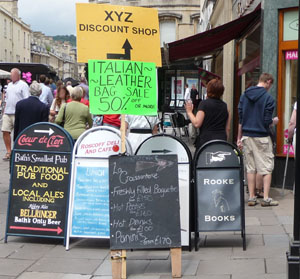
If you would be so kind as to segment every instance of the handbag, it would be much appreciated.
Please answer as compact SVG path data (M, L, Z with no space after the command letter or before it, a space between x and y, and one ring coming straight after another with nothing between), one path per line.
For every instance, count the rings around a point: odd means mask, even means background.
M65 119L66 109L67 103L64 108L62 122L61 121L60 126L64 128L65 123Z

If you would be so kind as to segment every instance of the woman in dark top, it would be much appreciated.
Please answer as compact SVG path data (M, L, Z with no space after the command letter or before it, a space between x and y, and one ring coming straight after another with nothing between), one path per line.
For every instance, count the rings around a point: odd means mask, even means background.
M229 112L227 108L227 104L220 99L224 92L224 87L221 81L216 79L213 79L208 83L207 88L207 99L200 102L196 116L193 113L193 105L191 102L187 102L185 106L187 114L192 123L196 128L200 128L200 133L196 140L196 149L198 150L202 145L211 140L227 140L228 138L230 127L230 116Z

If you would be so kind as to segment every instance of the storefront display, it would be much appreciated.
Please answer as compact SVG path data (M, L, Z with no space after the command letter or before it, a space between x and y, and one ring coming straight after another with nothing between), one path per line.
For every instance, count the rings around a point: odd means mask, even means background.
M278 80L278 95L277 106L278 116L280 120L277 131L277 155L286 155L288 151L288 143L286 142L288 125L296 101L297 85L296 81L297 79L297 67L298 53L297 49L298 29L298 13L297 9L290 9L286 10L280 11L279 20L279 39ZM292 157L295 154L292 146L289 152Z

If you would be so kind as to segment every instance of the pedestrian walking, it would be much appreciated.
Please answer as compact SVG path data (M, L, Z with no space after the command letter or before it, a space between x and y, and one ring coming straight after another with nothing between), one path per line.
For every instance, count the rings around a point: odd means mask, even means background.
M199 104L202 100L199 96L199 93L197 89L196 88L195 84L192 84L191 93L190 92L191 98L191 100L193 104L193 112L195 116L197 113L198 108ZM191 122L189 125L191 129L191 130L190 134L192 139L195 139L197 136L197 130L193 124Z
M50 84L49 83L50 87L51 90L53 95L54 95L54 92L57 88L55 83L52 78L51 80L50 78L49 82Z
M64 85L60 85L62 86L58 87L56 96L51 105L50 110L49 121L53 123L54 123L60 109L70 98L70 94L66 87Z
M2 160L10 160L11 154L11 133L14 129L15 115L16 105L18 101L28 98L30 94L29 89L27 83L21 80L21 71L14 67L11 71L11 82L8 84L5 95L5 105L3 117L2 122L2 126L3 138L5 145L6 149L6 153Z
M87 85L87 81L85 77L81 77L80 79L80 83L79 86L83 87L84 91L85 89L85 94L84 99L89 100L89 86Z
M39 98L39 99L44 103L50 108L51 104L52 106L53 99L53 95L51 90L49 86L45 85L46 79L47 79L45 75L40 75L39 80L42 87L42 92ZM49 85L48 81L47 82Z
M56 88L53 93L54 98L55 98L57 93L57 89L61 86L64 85L63 81L62 80L58 80L56 83Z
M271 138L273 146L273 151L275 157L276 143L275 126L278 124L279 120L277 116L272 119L272 123L269 128L269 134ZM263 176L260 174L256 173L256 197L260 199L264 198L263 193Z
M79 86L80 87L81 87L83 93L82 97L80 101L81 103L87 106L89 106L89 102L88 100L84 98L85 94L85 89L83 87ZM71 93L74 89L75 88L70 85L66 85L68 86L66 87L70 94L71 94ZM71 97L70 99L67 100L67 104L68 103L73 101Z
M269 197L272 173L274 166L274 161L273 146L271 138L269 134L269 128L272 123L272 117L275 106L275 99L267 92L272 86L274 79L272 75L264 72L260 77L257 85L248 88L241 97L238 107L239 117L239 127L237 143L239 148L243 148L248 182L249 193L248 206L255 206L257 203L257 199L255 194L256 184L256 175L257 173L263 176L264 197L261 202L261 206L277 206L278 202Z
M104 126L108 126L118 129L120 129L120 124L121 126L120 119L120 114L113 114L111 115L103 115L102 125Z
M128 141L130 142L132 149L134 153L142 142L154 134L158 134L158 128L159 118L156 116L150 116L130 115L126 115L125 120L126 124L126 128L129 132L128 137Z
M207 99L200 102L198 109L198 111L196 115L193 114L193 105L191 101L186 102L185 108L188 116L192 123L195 127L200 129L199 134L196 139L196 150L200 149L206 142L213 140L227 140L229 135L230 127L230 113L225 102L220 99L223 94L225 89L223 85L221 80L213 79L207 85Z
M294 153L296 156L296 128L297 110L297 102L295 102L292 114L289 122L288 131L288 140L289 144L293 143Z
M185 84L185 91L184 100L187 101L191 99L191 91L188 85L189 84Z
M64 104L61 108L59 112L55 121L58 124L64 127L70 134L75 141L76 141L81 134L88 128L91 128L93 124L93 121L89 112L89 108L85 105L80 102L83 95L83 90L79 85L70 92L71 96L72 102Z
M31 95L27 98L20 101L16 104L15 116L14 131L14 140L16 140L17 136L26 128L31 125L40 122L48 122L49 108L43 103L39 99L39 97L42 92L42 86L35 81L30 85L29 91Z

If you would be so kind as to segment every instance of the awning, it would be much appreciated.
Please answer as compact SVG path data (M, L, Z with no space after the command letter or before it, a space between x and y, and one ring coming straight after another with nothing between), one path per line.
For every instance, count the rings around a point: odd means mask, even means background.
M0 79L10 79L11 77L11 76L10 72L5 71L0 69Z
M261 14L261 10L259 5L256 10L244 16L225 24L204 32L173 42L168 44L169 48L169 58L170 62L182 59L185 59L193 57L203 56L223 47L227 43L234 39L240 38L246 30L255 24L260 20Z

